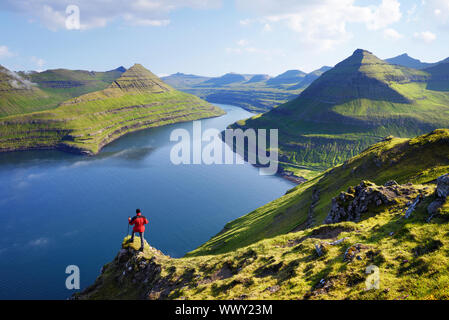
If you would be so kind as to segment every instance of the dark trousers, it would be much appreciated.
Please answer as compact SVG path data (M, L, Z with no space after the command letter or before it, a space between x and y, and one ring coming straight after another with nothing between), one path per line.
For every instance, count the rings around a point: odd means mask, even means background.
M141 242L141 248L144 248L144 232L136 232L140 234ZM134 236L135 232L133 231L132 230L131 242L135 241L134 240Z

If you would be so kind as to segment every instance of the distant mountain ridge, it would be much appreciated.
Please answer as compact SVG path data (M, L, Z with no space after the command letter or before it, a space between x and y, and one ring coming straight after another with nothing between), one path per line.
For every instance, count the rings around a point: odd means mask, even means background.
M180 73L174 74L161 78L167 83L179 90L194 94L210 102L216 103L233 104L254 112L265 112L280 104L284 103L294 98L324 72L330 69L330 67L323 67L308 74L299 70L290 70L274 77L264 74L246 74L230 73L217 77L205 77L194 75L188 75Z
M411 57L406 53L403 54L392 58L386 59L385 60L385 61L391 64L403 66L415 69L421 70L429 68L438 65L438 64L447 63L449 62L449 58L436 62L432 63L421 62L419 59L416 59Z

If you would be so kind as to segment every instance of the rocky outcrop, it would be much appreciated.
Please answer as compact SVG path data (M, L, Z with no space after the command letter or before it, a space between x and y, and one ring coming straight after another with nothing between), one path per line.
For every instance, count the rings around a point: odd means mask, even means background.
M427 207L427 211L429 215L427 221L430 222L434 216L438 213L439 209L443 206L446 201L446 200L449 195L449 174L444 174L446 175L440 176L437 180L437 187L435 193L436 199Z
M447 198L445 197L449 196L449 174L444 174L446 175L440 176L437 180L437 188L436 192L438 197L443 198Z
M418 196L421 198L429 192L430 187L419 188L411 184L404 185L400 185L393 181L387 182L384 186L380 186L368 181L364 181L355 188L351 187L345 192L341 192L339 196L332 199L332 207L324 223L329 224L345 221L352 221L356 222L360 221L363 214L368 212L369 208L378 207L385 205L393 205L403 203L410 207L415 203Z
M164 299L176 288L181 285L183 281L173 282L169 274L164 277L162 273L165 264L170 258L158 250L152 247L145 241L145 251L141 252L130 246L125 243L113 261L102 268L100 274L95 283L80 293L74 295L71 299L103 299L100 294L104 288L105 283L113 283L115 288L111 288L107 293L109 298L120 299Z

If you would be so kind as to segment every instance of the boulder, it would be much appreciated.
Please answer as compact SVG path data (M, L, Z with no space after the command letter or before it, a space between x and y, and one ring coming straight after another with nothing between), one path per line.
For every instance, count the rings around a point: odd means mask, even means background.
M427 207L427 211L430 216L431 216L435 215L438 211L438 210L444 203L444 199L441 199L441 198L434 201Z
M437 190L436 190L438 197L443 198L445 198L449 196L449 174L444 174L446 175L440 176L437 180Z

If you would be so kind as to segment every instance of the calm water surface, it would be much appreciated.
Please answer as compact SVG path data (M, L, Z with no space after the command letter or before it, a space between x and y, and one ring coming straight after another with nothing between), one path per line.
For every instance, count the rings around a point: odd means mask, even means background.
M277 176L260 176L258 170L250 165L173 165L170 161L170 151L175 143L169 140L170 132L177 127L193 131L191 122L132 133L110 144L96 157L87 157L68 154L56 151L35 151L0 154L0 299L65 299L73 293L65 288L65 267L72 264L80 267L82 288L92 283L98 275L102 265L112 260L120 248L122 239L127 233L127 219L139 207L150 222L145 236L151 245L174 257L179 257L202 244L219 231L228 222L284 194L293 184ZM253 115L240 108L227 105L220 105L228 114L218 118L202 120L202 127L223 130L229 124Z

